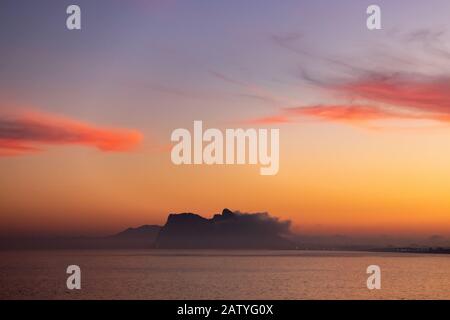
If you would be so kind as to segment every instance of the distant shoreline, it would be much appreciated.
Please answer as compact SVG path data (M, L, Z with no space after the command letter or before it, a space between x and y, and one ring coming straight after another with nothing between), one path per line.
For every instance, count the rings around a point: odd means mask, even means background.
M417 248L413 248L406 247L402 248L382 248L369 250L372 252L383 252L404 253L418 253L425 254L423 253L436 254L450 254L450 248L435 248L429 247Z
M138 246L124 247L100 247L91 246L87 247L81 246L80 247L74 246L53 246L26 246L8 247L4 245L0 247L0 252L29 251L64 251L68 250L83 251L121 251L125 250L140 251L165 252L188 251L197 252L206 251L241 252L250 251L261 252L265 251L282 252L348 252L361 253L365 252L370 253L381 253L414 254L438 254L443 255L450 254L450 248L440 248L424 247L420 248L408 247L382 248L350 248L346 247L338 248L307 248L285 249L244 248L158 248L153 246L145 247Z

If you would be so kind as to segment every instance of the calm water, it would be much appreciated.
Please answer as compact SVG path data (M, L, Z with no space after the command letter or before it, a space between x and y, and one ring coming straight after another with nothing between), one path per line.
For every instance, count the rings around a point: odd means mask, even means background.
M299 251L131 251L42 251L0 252L0 299L160 299L433 299L450 299L450 255L437 255ZM82 272L82 288L79 292L66 290L66 267L71 264L80 265ZM372 264L380 265L382 272L382 289L369 291L366 286L366 267Z

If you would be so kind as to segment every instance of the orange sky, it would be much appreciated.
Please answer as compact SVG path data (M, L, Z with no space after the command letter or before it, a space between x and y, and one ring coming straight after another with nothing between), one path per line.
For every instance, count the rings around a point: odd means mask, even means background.
M29 4L36 16L47 17L43 23L29 22L15 5L6 5L0 36L3 62L0 80L0 234L107 234L143 224L163 224L169 213L188 211L210 216L226 207L244 212L268 212L283 219L292 220L295 230L308 233L409 234L450 234L450 43L448 15L450 3L438 0L435 6L417 2L406 13L399 3L390 2L382 5L390 13L381 30L369 32L365 24L365 4L360 1L327 4L327 10L315 2L278 4L274 1L258 5L258 9L232 2L161 5L146 11L136 4L108 5L106 11L99 2L82 1L83 10L96 12L98 20L81 32L66 32L54 8L47 5ZM260 176L259 165L175 166L170 160L171 131L178 128L192 129L193 120L202 120L205 127L222 129L243 127L280 128L280 168L276 176ZM334 22L328 21L328 12L333 12Z
M382 233L403 232L438 233L450 230L448 191L450 187L450 152L446 152L448 129L426 132L381 132L330 124L306 124L300 127L289 126L282 130L280 170L277 176L260 176L258 166L176 166L171 163L169 153L139 151L123 154L104 153L81 147L52 147L45 153L1 159L1 212L8 213L2 217L1 231L60 232L65 229L75 233L106 233L146 223L163 224L168 213L190 211L210 216L225 207L243 211L267 211L284 219L291 219L298 230L312 232ZM332 130L335 134L320 134L323 129ZM311 130L316 132L315 139L309 139Z

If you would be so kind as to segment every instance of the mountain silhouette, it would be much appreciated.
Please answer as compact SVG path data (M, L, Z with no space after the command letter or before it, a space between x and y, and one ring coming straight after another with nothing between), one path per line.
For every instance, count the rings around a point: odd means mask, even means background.
M216 214L210 219L191 213L169 214L165 226L145 225L135 228L129 228L114 235L103 237L59 237L0 239L0 249L17 249L21 248L42 249L150 249L154 248L165 249L295 249L296 245L285 236L293 237L290 231L290 221L282 221L265 213L242 213L238 211L233 212L228 209L224 209L221 214Z
M153 225L142 225L142 226L135 228L129 228L110 237L114 238L127 239L146 238L149 240L155 241L161 228L161 226Z
M0 250L11 249L109 249L149 249L153 248L161 226L153 225L144 225L136 228L129 228L121 232L114 235L103 237L40 237L10 238L0 239Z
M281 221L277 218L269 216L267 213L247 213L233 212L228 209L224 209L221 214L216 214L213 218L209 219L205 218L193 213L170 214L165 225L161 229L157 238L155 247L163 249L292 249L296 246L284 236L289 234L290 221Z

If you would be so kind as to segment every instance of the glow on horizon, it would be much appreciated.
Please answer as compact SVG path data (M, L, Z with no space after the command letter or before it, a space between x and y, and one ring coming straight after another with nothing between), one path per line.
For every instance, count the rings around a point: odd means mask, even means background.
M59 19L50 5L32 6L36 13L48 17L45 23L30 25L20 18L3 17L9 27L0 31L5 66L0 79L0 113L14 111L16 105L28 105L41 114L64 117L63 125L49 125L50 129L70 127L77 136L81 127L66 125L78 121L89 137L73 143L47 138L43 152L0 158L0 233L47 233L106 234L140 224L163 224L169 212L195 212L208 217L226 207L245 212L264 212L293 221L294 229L308 233L390 234L440 234L450 232L450 139L450 68L444 54L450 52L449 22L445 14L450 8L449 2L436 0L435 6L411 1L407 17L399 4L380 1L382 8L390 13L380 32L370 33L365 29L365 2L346 0L339 6L322 1L317 4L293 1L279 5L269 2L254 10L248 5L221 3L189 6L182 2L152 7L147 13L138 3L128 5L115 3L79 34L70 34L58 29ZM275 177L260 176L254 166L173 166L167 147L172 129L191 126L198 118L208 127L232 128L253 126L280 128L280 169ZM333 25L317 18L323 6L329 6L339 24ZM96 4L80 0L83 11L96 10ZM11 1L5 8L18 12ZM142 146L127 152L142 139ZM419 13L413 22L407 18Z

